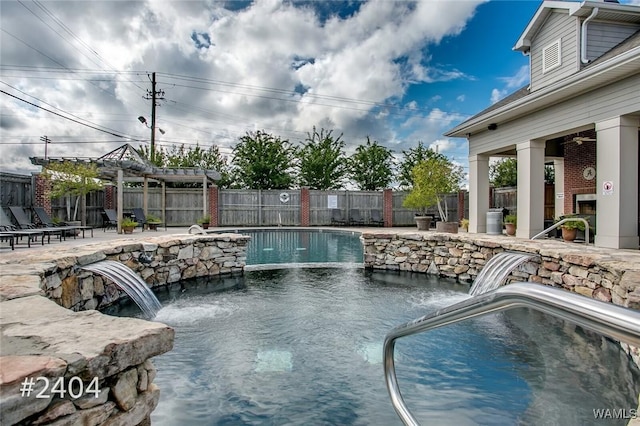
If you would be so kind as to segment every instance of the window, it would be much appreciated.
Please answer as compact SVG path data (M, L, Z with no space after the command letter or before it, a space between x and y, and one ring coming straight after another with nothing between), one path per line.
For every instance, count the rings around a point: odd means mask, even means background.
M543 73L553 70L561 65L561 40L559 39L551 44L543 48L542 57L542 69Z

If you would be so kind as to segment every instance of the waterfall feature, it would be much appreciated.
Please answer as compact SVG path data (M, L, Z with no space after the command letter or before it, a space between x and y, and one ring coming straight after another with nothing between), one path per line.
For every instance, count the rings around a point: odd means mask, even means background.
M104 260L99 262L81 267L84 269L105 276L111 280L120 288L128 294L131 298L140 308L147 319L153 319L162 306L154 294L144 281L129 268L121 263L109 260Z
M515 252L502 252L492 257L483 268L474 281L469 293L472 296L480 295L498 288L507 277L512 270L522 263L535 256L529 253Z

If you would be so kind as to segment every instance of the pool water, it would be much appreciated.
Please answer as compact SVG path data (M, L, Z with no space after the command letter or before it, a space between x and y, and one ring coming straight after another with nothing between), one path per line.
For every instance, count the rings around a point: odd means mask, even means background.
M157 293L164 306L155 319L176 328L175 349L152 360L159 371L155 380L161 390L160 403L152 415L153 425L400 425L386 390L382 365L382 342L386 333L396 325L467 298L468 287L421 274L371 272L353 268L339 269L285 269L250 272L240 277L219 278L176 285ZM439 425L504 424L552 424L573 425L596 424L593 408L636 408L640 381L638 372L615 344L560 321L524 308L483 317L397 341L396 358L398 378L405 400L419 422ZM122 315L135 315L136 307L121 310ZM625 420L606 424L626 424Z

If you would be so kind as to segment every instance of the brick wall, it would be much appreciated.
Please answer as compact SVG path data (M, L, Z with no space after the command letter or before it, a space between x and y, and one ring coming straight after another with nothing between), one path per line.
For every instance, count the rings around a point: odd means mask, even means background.
M115 186L111 185L105 185L104 190L104 208L107 209L115 209L117 208L116 203L116 190Z
M310 226L310 197L309 188L303 187L300 191L300 210L301 214L300 221L300 225L305 227Z
M384 227L393 227L393 191L387 188L383 190L383 213Z
M585 141L581 145L574 142L569 142L564 145L564 208L565 214L575 213L575 208L574 195L579 194L596 194L596 179L589 180L584 178L583 173L586 167L591 167L596 168L596 142Z
M215 184L209 187L208 199L209 197L209 204L210 226L215 227L219 226L219 217L218 213L219 211L218 207L219 197L219 189Z
M43 207L50 216L52 213L52 208L50 195L51 187L51 182L43 177L41 174L35 174L34 185L35 185L34 198L34 206L39 207Z

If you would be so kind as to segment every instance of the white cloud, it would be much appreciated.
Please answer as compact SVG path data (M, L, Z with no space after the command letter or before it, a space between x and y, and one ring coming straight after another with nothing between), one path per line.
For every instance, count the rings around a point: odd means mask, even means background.
M3 2L2 28L25 43L4 34L1 40L1 62L29 67L3 72L3 80L37 99L31 98L5 85L2 89L42 106L39 99L116 133L147 140L150 132L135 119L140 115L149 117L150 103L143 98L150 87L148 72L157 71L158 88L164 90L164 99L158 110L158 124L167 134L158 136L158 144L189 143L232 145L248 130L263 129L294 141L302 140L313 125L333 129L351 144L361 143L367 135L381 141L395 141L397 134L391 112L380 104L401 104L409 84L468 78L462 71L433 66L427 52L430 45L461 32L480 1L455 2L455 7L446 2L403 2L373 1L360 4L356 12L347 17L321 15L313 5L301 6L278 0L258 0L237 11L224 9L221 2L196 1L110 2L45 2L46 8L78 36L73 38L30 2L25 4L58 31L54 33L18 2ZM33 143L46 133L55 141L49 148L50 156L99 156L117 147L116 138L73 123L5 96L1 97L3 141ZM460 117L435 110L421 115L414 100L404 106L416 114L403 123L412 138L432 141ZM43 154L43 145L10 145L0 161L2 169L33 168L25 157ZM103 71L89 72L35 73L38 67L64 67L70 69Z
M503 82L504 86L501 88L495 88L492 90L490 100L492 104L498 101L514 91L524 86L529 81L530 75L528 65L524 65L518 69L518 70L513 76L503 77L499 77L498 80Z
M464 95L460 95L455 99L460 102L464 102L466 98L467 97L463 94Z

